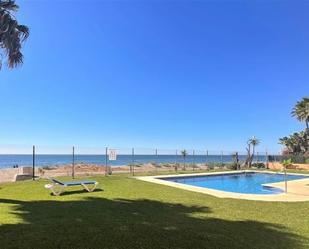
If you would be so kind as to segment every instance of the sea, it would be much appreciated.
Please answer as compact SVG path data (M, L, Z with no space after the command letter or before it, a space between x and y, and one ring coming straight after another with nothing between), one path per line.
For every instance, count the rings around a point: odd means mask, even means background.
M107 162L108 166L120 166L134 164L157 163L183 163L184 161L183 157L179 155L133 155L117 155L116 160L109 160L109 157L104 155L86 155L76 154L74 157L74 163L82 163L95 164L101 166L105 166ZM72 164L73 160L73 154L37 154L34 159L36 168L37 167L58 166L66 164ZM26 166L33 166L33 156L29 154L0 154L0 169ZM233 162L233 157L230 155L188 155L185 159L185 163L194 163L198 164L205 163L228 163ZM254 162L258 161L263 163L266 159L265 155L260 155L254 158ZM239 160L244 161L247 155L239 155Z

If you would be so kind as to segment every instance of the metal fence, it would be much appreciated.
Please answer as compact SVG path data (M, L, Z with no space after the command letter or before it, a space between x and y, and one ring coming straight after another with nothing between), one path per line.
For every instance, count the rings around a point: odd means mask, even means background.
M32 167L33 175L46 176L54 176L63 175L75 177L75 175L99 174L106 175L114 173L129 173L133 175L148 172L155 173L171 171L183 171L188 170L197 171L221 168L231 168L235 163L235 154L238 153L239 165L245 162L247 156L245 152L239 151L219 151L195 149L172 149L150 148L143 148L97 147L67 146L32 146L0 145L0 168ZM281 157L277 154L264 152L257 151L255 155L253 163L266 163L270 159L277 160Z
M246 152L228 151L221 151L194 149L176 149L142 148L96 147L68 146L24 146L0 145L0 169L5 168L10 168L31 167L33 175L44 177L65 175L75 177L76 175L99 174L106 175L114 173L129 173L133 175L140 173L153 172L151 173L182 171L188 170L197 171L221 168L231 168L235 162L235 154L238 153L239 165L243 164L247 157ZM257 151L253 161L256 164L268 162L269 158L272 160L281 160L278 154Z

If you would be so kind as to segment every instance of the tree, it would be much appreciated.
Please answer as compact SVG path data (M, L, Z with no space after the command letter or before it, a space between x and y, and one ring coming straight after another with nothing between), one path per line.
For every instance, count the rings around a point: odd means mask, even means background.
M305 97L301 99L303 100L298 101L294 107L291 113L293 117L296 117L298 121L305 122L306 126L305 130L300 132L296 132L291 135L287 136L284 137L279 139L279 144L283 144L285 148L284 152L285 154L302 155L308 155L309 151L309 97Z
M23 55L21 52L22 43L28 38L29 34L29 29L27 26L19 24L15 18L14 14L19 8L19 7L14 0L0 0L0 51L3 50L4 54L7 58L8 68L14 68L23 63ZM0 58L0 70L3 63ZM3 56L0 52L0 56L3 57Z
M240 165L239 164L239 157L238 152L236 152L232 154L233 162L233 168L237 170L238 170Z
M290 137L285 136L285 137L279 139L279 144L280 144L284 145L287 149L287 153L290 154L298 155L300 154L304 154L308 153L309 149L309 138L308 140L309 134L309 130L307 129L304 131L302 131L298 133L296 132L289 136Z
M247 153L247 158L245 162L245 164L247 167L251 167L252 163L255 153L255 147L260 143L259 139L257 139L254 135L252 138L247 141L247 149L246 147Z
M295 117L301 122L305 122L307 130L308 128L309 130L309 99L308 97L304 97L302 100L297 102L291 113L293 117Z
M186 150L182 150L181 152L181 156L182 154L184 164L183 169L186 170L186 161L185 161L188 154Z

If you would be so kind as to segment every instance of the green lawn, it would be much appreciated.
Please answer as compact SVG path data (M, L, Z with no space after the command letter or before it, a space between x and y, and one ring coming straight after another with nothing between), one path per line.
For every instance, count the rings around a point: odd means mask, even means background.
M145 182L130 178L124 175L117 175L106 177L91 177L99 182L102 189L92 193L83 192L78 188L73 188L62 196L58 197L52 196L43 186L48 182L44 180L5 184L0 184L0 248L34 248L84 248L121 248L125 249L140 248L186 248L194 249L207 248L211 249L218 248L244 248L248 249L277 248L309 248L309 202L299 203L275 203L216 198L211 196Z

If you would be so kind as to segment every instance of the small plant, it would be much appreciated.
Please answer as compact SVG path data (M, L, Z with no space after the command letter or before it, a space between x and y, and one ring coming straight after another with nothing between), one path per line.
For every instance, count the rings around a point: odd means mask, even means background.
M285 170L287 169L287 167L292 165L292 161L290 157L289 159L285 160L282 161L282 164Z
M158 167L158 164L155 162L150 162L150 164L154 167Z
M195 163L190 163L189 167L192 167L193 170L199 168L197 164Z
M306 162L304 163L309 164L309 158L304 161Z
M263 163L253 163L252 166L253 167L260 169L266 168L266 165Z

